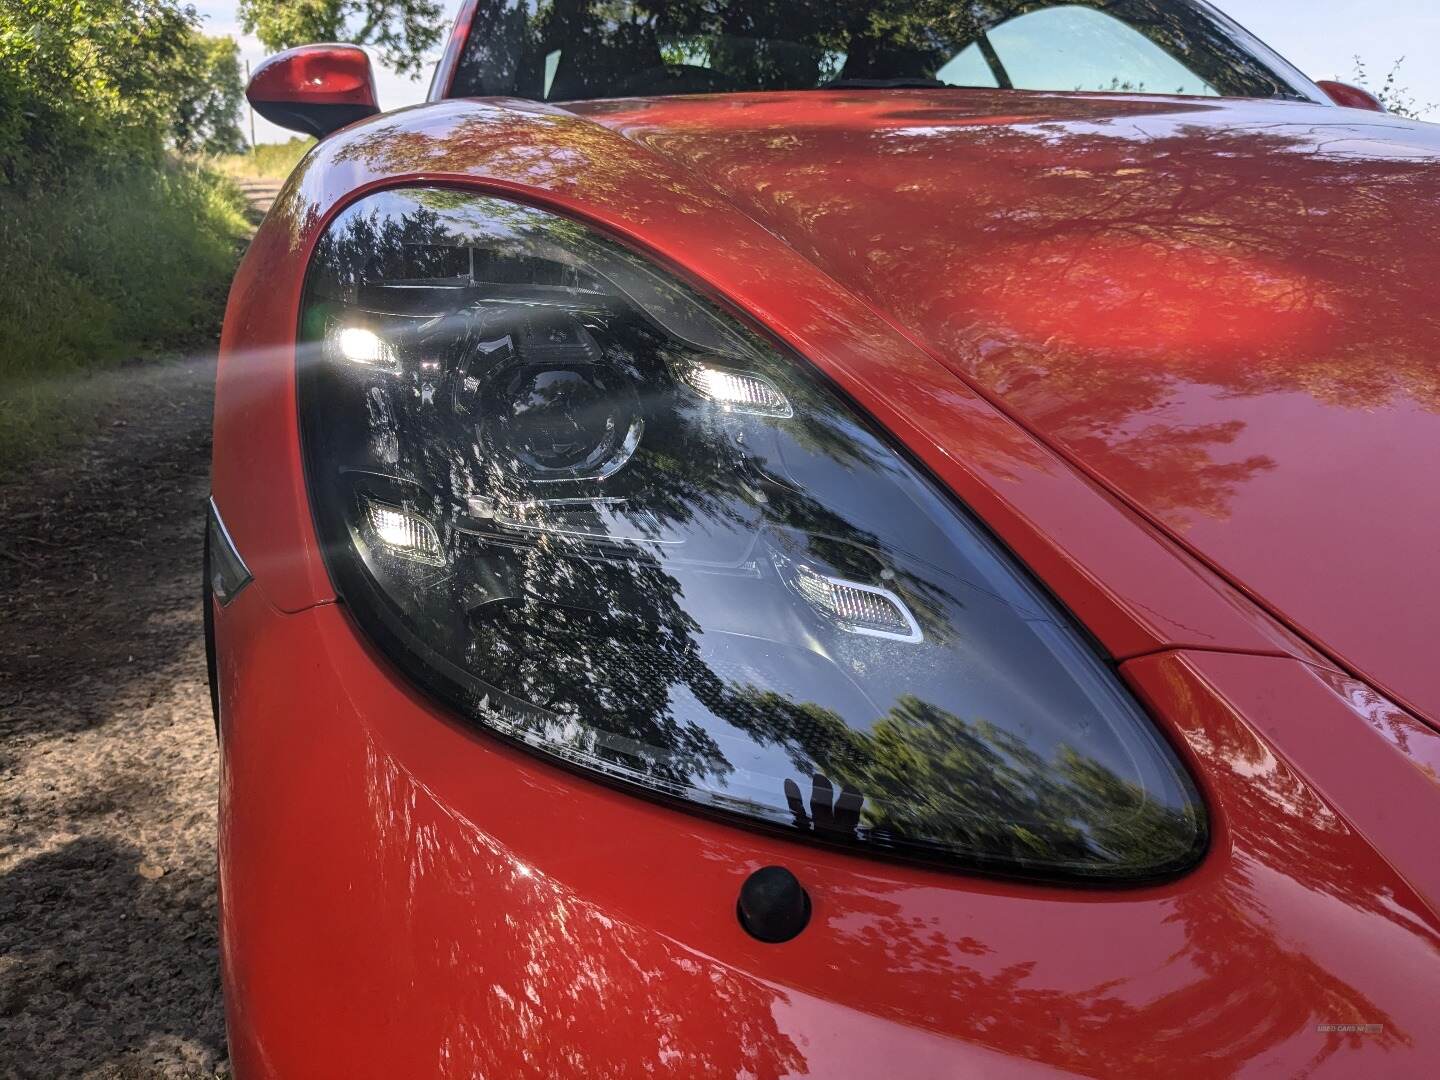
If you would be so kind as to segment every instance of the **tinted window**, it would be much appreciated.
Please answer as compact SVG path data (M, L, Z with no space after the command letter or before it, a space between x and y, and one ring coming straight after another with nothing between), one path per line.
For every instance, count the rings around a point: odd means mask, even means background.
M452 96L515 96L556 101L631 96L889 86L980 86L1044 90L1308 98L1305 80L1237 28L1190 0L1088 0L1064 5L1032 0L838 0L691 0L675 3L602 0L480 0L453 83Z
M1079 5L1065 5L1029 12L994 28L988 34L998 65L993 74L1016 89L1154 93L1200 96L1217 94L1214 87L1133 27L1105 12Z

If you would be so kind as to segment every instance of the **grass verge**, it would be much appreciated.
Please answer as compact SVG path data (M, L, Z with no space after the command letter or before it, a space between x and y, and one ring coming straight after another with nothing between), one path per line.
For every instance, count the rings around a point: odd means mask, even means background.
M225 175L236 177L261 177L285 180L293 170L295 166L316 142L310 137L295 137L283 143L259 144L244 154L226 156L215 159L214 166Z
M141 356L213 349L227 291L247 229L242 196L226 178L190 164L174 163L162 169L139 169L119 177L72 177L63 186L22 196L0 190L0 308L0 472L8 471L93 415L93 395L76 391L87 373Z

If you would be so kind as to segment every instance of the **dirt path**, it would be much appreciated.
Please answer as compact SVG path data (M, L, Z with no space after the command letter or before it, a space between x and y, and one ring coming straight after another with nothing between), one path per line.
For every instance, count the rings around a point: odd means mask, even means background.
M217 760L203 649L200 557L209 471L214 359L130 365L65 386L99 422L100 433L15 476L0 475L0 1077L125 1077L228 1076L218 966L215 827ZM258 223L282 186L277 179L238 180Z
M217 963L215 860L216 753L205 674L199 593L202 509L208 486L213 359L125 368L88 380L84 392L104 394L111 420L101 435L0 485L0 1076L204 1076L227 1071Z
M237 178L234 182L246 197L258 219L268 212L283 184L282 180L270 178L248 178Z

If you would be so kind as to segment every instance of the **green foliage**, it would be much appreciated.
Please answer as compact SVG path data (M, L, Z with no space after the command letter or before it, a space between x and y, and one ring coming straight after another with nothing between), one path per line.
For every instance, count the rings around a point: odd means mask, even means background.
M218 306L235 265L237 246L247 233L243 201L230 183L194 166L173 165L153 170L137 170L127 176L73 177L63 188L25 193L0 192L0 280L27 286L0 290L0 380L112 361L147 347L185 347L214 329Z
M215 173L174 162L170 151L222 153L242 147L236 114L242 92L235 43L198 34L194 10L173 0L0 0L0 282L0 447L9 457L51 432L83 396L74 373L149 351L188 348L213 335L246 226L240 194Z
M193 166L171 165L122 174L73 176L54 190L0 191L0 280L8 284L0 293L0 456L10 461L21 444L31 444L55 428L77 391L76 374L150 351L212 347L225 295L247 227L242 197L229 182Z
M187 38L180 59L171 127L175 148L183 152L215 155L241 153L247 146L239 122L244 90L237 44L230 38L216 38L193 32Z
M307 136L296 136L283 143L262 143L243 152L222 157L215 162L216 167L226 175L240 177L263 177L281 179L288 177L300 160L314 144L315 140Z
M240 0L238 9L245 31L255 34L267 48L277 50L315 42L344 41L378 47L384 64L402 74L418 75L424 67L423 55L441 41L442 31L442 5L434 0Z
M0 172L10 184L32 181L80 161L114 162L158 159L169 118L173 76L192 28L193 12L168 3L145 0L0 0L0 135Z
M242 92L235 43L198 34L194 9L175 0L0 0L0 183L21 187L48 181L70 169L129 169L139 164L158 165L168 144L185 151L200 149L217 152L236 149L240 141L236 117Z
M1390 113L1412 119L1423 119L1429 113L1440 107L1437 103L1421 103L1414 98L1408 87L1400 83L1400 72L1406 57L1399 57L1379 85L1373 85L1365 62L1358 55L1354 57L1354 72L1351 82L1370 91Z

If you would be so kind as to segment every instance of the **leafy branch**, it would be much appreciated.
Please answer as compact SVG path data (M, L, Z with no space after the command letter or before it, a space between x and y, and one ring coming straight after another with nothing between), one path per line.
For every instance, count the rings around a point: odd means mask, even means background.
M1440 106L1436 102L1421 103L1416 100L1408 87L1400 84L1400 76L1405 57L1401 56L1393 64L1379 86L1372 85L1366 62L1357 54L1354 59L1354 73L1351 81L1372 93L1390 113L1412 119L1422 119Z

